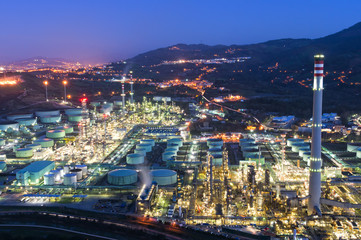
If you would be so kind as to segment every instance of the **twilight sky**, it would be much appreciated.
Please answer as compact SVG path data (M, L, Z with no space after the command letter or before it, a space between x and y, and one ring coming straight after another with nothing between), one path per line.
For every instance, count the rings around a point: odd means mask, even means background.
M212 45L219 44L247 44L282 38L318 38L341 30L361 21L361 1L357 0L340 1L336 0L321 0L315 1L305 0L156 0L17 0L5 0L0 2L0 62L16 60L37 56L58 57L85 62L99 62L117 60L133 56L146 51L179 43L200 43Z

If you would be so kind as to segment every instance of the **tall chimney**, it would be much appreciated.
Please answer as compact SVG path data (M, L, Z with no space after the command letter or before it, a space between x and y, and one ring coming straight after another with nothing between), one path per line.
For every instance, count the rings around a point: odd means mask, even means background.
M124 86L125 82L125 78L124 76L121 80L122 86L122 95L121 93L122 99L122 111L124 115L125 113L125 95Z
M322 117L322 105L323 83L324 55L314 55L314 65L313 102L313 110L312 133L311 153L310 164L310 170L309 193L310 197L308 203L308 214L311 215L315 212L319 215L321 215L320 205L321 191L321 167L322 163L321 154L321 139Z

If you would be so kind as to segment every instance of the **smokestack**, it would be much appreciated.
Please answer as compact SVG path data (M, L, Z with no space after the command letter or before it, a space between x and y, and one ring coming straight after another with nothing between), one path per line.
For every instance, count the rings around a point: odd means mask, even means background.
M121 93L122 99L122 111L124 115L125 113L125 93L124 88L125 78L124 76L121 80L122 86L122 95Z
M132 76L131 74L130 81L130 88L131 86L130 94L131 100L130 98L130 103L133 104L134 103L133 94L134 96L133 87L134 82L133 81Z
M322 104L323 82L324 55L314 55L314 65L313 102L313 110L312 133L311 153L310 162L310 170L309 193L310 196L308 204L308 214L311 215L315 212L319 215L321 215L320 205L321 189L321 167L322 163L321 154L321 139L322 117Z

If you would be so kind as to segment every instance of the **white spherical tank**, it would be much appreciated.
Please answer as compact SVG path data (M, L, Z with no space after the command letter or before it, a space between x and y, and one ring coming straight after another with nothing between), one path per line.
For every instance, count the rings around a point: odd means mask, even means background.
M159 186L170 185L175 184L177 181L177 174L175 171L167 169L159 169L157 170L153 170L151 171L152 181L153 181L157 182Z
M68 173L64 175L64 179L63 184L66 185L74 185L77 181L77 174L72 173Z
M128 164L132 165L143 164L144 162L144 155L140 154L133 153L135 154L128 154L126 158L127 165Z
M55 178L54 174L46 174L48 175L44 175L44 185L54 185L55 183Z
M107 179L109 184L116 185L128 185L136 183L138 179L138 175L136 171L135 170L125 169L120 169L118 170L114 170L108 173Z
M65 131L63 130L48 130L46 133L46 137L48 138L55 139L64 138L65 136Z

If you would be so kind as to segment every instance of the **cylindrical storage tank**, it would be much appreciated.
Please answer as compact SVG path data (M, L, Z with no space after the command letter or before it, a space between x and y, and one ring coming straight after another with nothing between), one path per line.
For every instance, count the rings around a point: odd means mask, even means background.
M70 172L70 168L71 169L69 165L65 165L64 168L64 175Z
M167 147L172 147L169 145L175 144L179 147L178 148L183 146L183 142L182 138L170 138L172 139L168 139L167 142Z
M73 126L62 126L55 128L58 130L64 130L66 135L67 134L73 133L74 129L73 130Z
M310 146L306 143L296 143L292 145L292 151L295 152L299 152L299 149L302 148L308 148L306 147L310 148Z
M211 143L208 144L208 147L211 149L217 149L221 150L223 145L220 145L216 143L211 142Z
M19 129L19 124L17 122L7 121L2 121L4 122L0 122L0 131L18 131Z
M213 148L216 144L217 145L222 147L223 145L223 141L222 139L218 139L210 138L211 139L207 139L207 145L210 149L211 145Z
M7 120L12 121L14 121L20 119L26 119L33 118L33 114L31 113L20 113L18 114L11 114L7 115Z
M245 143L240 146L241 150L246 149L259 149L259 146L257 144L253 143Z
M48 130L46 133L46 137L48 138L55 139L64 138L65 136L65 131L63 130Z
M17 123L21 126L33 126L37 124L37 119L35 118L19 118L21 119L17 119L14 121L19 122Z
M121 100L117 101L117 100L113 102L115 106L122 106L122 101Z
M46 110L44 111L36 111L35 114L37 117L55 116L59 116L60 115L60 111L58 110Z
M347 151L352 152L356 152L358 147L359 149L361 146L361 144L359 143L347 143Z
M52 139L46 138L42 138L44 139L38 139L34 141L33 142L33 143L37 143L41 144L42 148L48 148L54 146L54 140Z
M303 148L299 148L299 156L302 157L304 156L302 155L306 152L309 152L310 151L310 147L307 147Z
M60 172L60 176L63 177L65 173L64 169L60 167L59 167L56 169Z
M136 183L138 179L138 175L136 171L135 170L125 169L120 169L118 170L114 170L108 173L107 179L109 184L116 185L128 185Z
M82 170L80 169L72 169L71 168L70 173L76 174L77 181L81 180L83 176L82 175Z
M54 185L55 183L55 175L53 174L46 174L48 175L44 175L44 185Z
M15 154L17 158L29 158L33 156L33 149L31 148L18 148L17 150L16 148Z
M292 147L293 144L298 143L303 143L304 141L303 139L295 138L289 138L288 140L287 138L286 144L287 142L287 146Z
M4 146L6 144L6 140L4 139L0 139L0 146Z
M174 158L177 154L174 152L163 152L162 157L162 161L168 161L173 159L173 156Z
M252 149L254 148L248 149L246 148L242 150L243 156L245 159L250 155L253 155L259 153L259 150L257 149Z
M96 101L92 101L94 102L90 102L90 105L94 107L97 107L101 105L101 103Z
M27 143L26 148L33 148L31 149L36 150L42 148L41 144L37 143L32 143L34 144L28 144Z
M134 151L134 153L138 154L142 154L142 155L146 156L147 150L146 148L136 148Z
M66 109L64 110L66 115L77 115L82 114L82 108L72 108L70 109Z
M48 116L44 116L40 117L40 121L45 124L52 124L59 123L61 120L61 115L50 115Z
M63 184L66 185L74 185L77 181L77 174L72 173L68 173L64 175L64 179Z
M303 155L303 160L307 162L309 162L309 160L311 156L311 152L304 152Z
M356 151L356 156L357 158L361 158L361 148L357 148Z
M221 150L217 148L212 148L207 151L212 155L222 155L222 150Z
M178 144L174 143L169 143L171 144L167 144L167 148L172 148L177 149L177 152L179 150L180 146Z
M54 174L54 178L56 182L60 181L61 177L60 171L56 170L52 170L51 169L50 174Z
M176 148L167 148L167 150L166 148L164 152L171 152L175 154L176 156L178 151Z
M261 155L258 153L253 153L255 154L250 154L244 159L248 161L253 161L257 163L259 163L263 165L265 162L265 157Z
M220 154L216 154L214 155L213 156L213 160L212 162L213 166L221 166L223 161L223 156Z
M141 140L142 145L143 143L146 144L151 144L152 147L156 146L155 145L155 140L153 139L145 139Z
M68 116L68 121L71 122L80 122L82 119L82 115L68 115L67 118Z
M146 149L147 152L151 152L152 150L152 145L150 144L140 143L142 144L139 144L135 147L138 148L142 148Z
M158 182L156 183L161 186L175 184L177 181L177 174L175 171L166 169L159 169L157 170L153 170L151 171L152 181Z
M239 140L239 145L242 146L245 144L251 144L249 143L255 144L255 139L245 138Z
M87 166L85 165L77 165L75 166L77 169L81 169L82 171L82 175L83 177L87 175Z
M144 163L144 155L140 154L133 153L135 154L129 154L126 156L126 160L127 164L133 165L142 164Z

